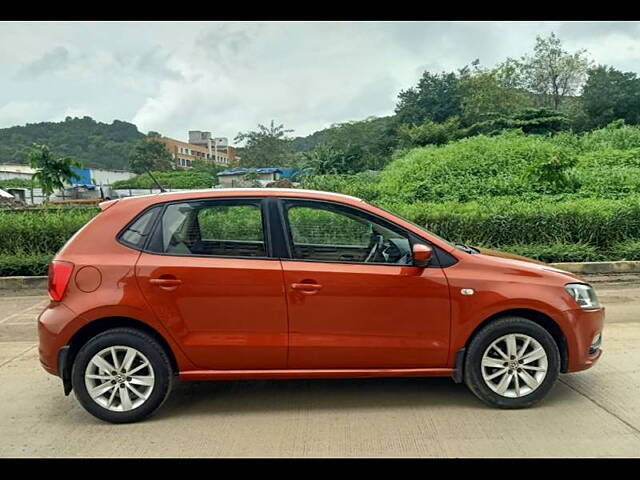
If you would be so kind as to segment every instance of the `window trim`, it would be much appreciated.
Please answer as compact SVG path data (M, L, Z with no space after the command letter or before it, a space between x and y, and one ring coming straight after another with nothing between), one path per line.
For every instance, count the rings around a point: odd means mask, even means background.
M145 209L140 215L145 211L155 207L160 207L144 245L144 248L136 248L136 250L149 254L162 256L225 259L254 260L280 260L272 255L271 227L266 206L265 197L252 197L203 197L179 200L157 203ZM150 243L162 230L161 221L167 208L172 205L186 203L205 202L209 203L230 202L236 202L249 201L259 208L261 214L263 234L266 256L242 256L220 255L190 254L181 254L161 252L150 249Z
M288 258L281 258L284 260L300 262L358 265L395 267L411 267L416 265L410 264L390 263L335 260L302 259L293 257L293 240L286 210L286 203L305 203L321 205L336 206L340 209L349 210L356 216L378 224L390 230L398 232L408 238L411 248L417 243L426 244L432 247L434 251L433 259L426 268L442 268L441 262L438 253L439 248L430 241L419 236L395 223L372 212L350 205L334 201L294 197L278 197L280 216L279 215L280 227L283 230L285 242L287 246Z

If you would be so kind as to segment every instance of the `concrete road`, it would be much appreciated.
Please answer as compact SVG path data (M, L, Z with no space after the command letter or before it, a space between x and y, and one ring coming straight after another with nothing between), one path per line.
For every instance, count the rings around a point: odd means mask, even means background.
M11 293L0 298L0 457L66 457L87 456L164 457L182 456L233 457L252 456L347 457L402 456L441 457L640 456L640 304L640 283L599 284L600 297L608 308L602 359L592 370L563 376L543 403L529 410L505 411L485 407L462 385L456 385L449 379L401 379L258 381L178 384L159 413L142 423L117 426L103 423L85 412L72 396L64 397L60 380L43 372L37 358L35 318L47 301L41 292Z

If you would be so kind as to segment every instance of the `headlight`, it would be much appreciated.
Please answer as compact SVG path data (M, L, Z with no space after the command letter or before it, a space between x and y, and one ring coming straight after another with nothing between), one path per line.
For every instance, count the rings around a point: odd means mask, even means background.
M569 294L573 297L577 304L583 309L595 309L600 308L600 304L594 289L591 286L584 284L573 283L565 285L565 288Z

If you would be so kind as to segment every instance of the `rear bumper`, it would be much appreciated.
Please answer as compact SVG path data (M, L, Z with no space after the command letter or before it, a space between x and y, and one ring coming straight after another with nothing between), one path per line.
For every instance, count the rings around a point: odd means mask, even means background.
M60 352L62 348L67 345L70 335L67 328L69 324L75 317L74 312L61 303L53 302L38 316L39 357L40 363L46 372L51 374L60 376L59 367Z
M604 307L596 310L588 310L576 309L563 312L564 319L569 325L570 331L573 335L567 335L568 362L567 367L567 372L574 372L584 370L593 366L602 355L602 350L598 344L596 349L591 347L598 334L602 335L604 323Z

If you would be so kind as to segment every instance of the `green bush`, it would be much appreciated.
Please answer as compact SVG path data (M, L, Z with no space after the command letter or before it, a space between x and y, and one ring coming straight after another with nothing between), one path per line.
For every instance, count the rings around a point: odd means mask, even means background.
M9 179L5 180L0 180L0 188L4 189L11 188L27 188L27 189L39 187L39 185L29 179Z
M617 260L640 260L640 240L634 239L630 239L617 243L613 245L609 254L608 257L609 258Z
M605 199L564 199L560 196L549 196L547 200L535 199L529 200L511 197L494 198L487 202L443 202L417 202L413 203L387 202L381 206L414 222L422 227L451 241L500 249L518 248L512 251L548 261L570 261L602 259L640 259L640 196L630 196L623 200ZM24 257L51 255L58 251L71 236L97 213L98 209L74 207L28 211L0 211L0 255ZM235 225L216 225L215 230L234 231L245 228L253 221L248 216Z
M300 187L306 189L336 192L354 196L369 201L375 201L379 196L379 183L380 173L371 171L348 175L310 175L303 178Z
M52 254L58 251L75 232L96 215L99 210L95 208L44 208L22 211L0 210L0 255L15 255Z
M217 183L217 176L207 171L187 170L178 170L167 172L151 172L156 179L164 188L181 189L195 189L210 188ZM112 188L119 189L124 189L129 188L136 189L157 188L156 184L147 173L130 178L132 179L118 181L113 183Z
M636 126L629 126L619 122L614 122L606 127L586 133L579 137L579 146L584 151L598 151L610 149L621 150L640 148L640 127ZM566 139L565 137L560 137Z
M54 255L50 254L22 255L12 255L0 254L0 277L5 276L34 276L47 275L48 266Z
M564 132L551 136L528 135L515 131L505 132L491 137L479 135L438 147L432 146L406 151L396 157L381 173L379 187L381 198L398 200L409 203L417 201L439 202L454 201L462 202L477 201L498 196L524 196L544 198L550 194L565 194L575 197L623 198L631 194L640 193L640 127L623 126L618 128L606 128L579 135Z
M439 147L429 147L411 150L406 155L391 162L381 174L380 191L384 198L399 200L409 203L417 201L432 201L437 202L450 201L467 202L483 197L514 195L540 191L539 184L530 181L525 174L528 168L536 163L562 156L570 157L572 153L565 147L554 144L543 137L529 136L514 132L509 132L494 137L480 136L465 139Z
M544 245L534 244L526 244L502 246L497 248L499 250L512 253L550 263L559 262L570 262L599 261L605 259L605 255L593 246L583 243L568 243L559 242Z
M471 202L462 204L454 202L438 203L417 202L412 204L388 204L389 208L426 229L452 241L490 246L525 244L584 243L605 251L615 243L631 239L640 239L640 197L635 196L622 200L596 199L577 199L555 203L538 199L526 202L513 198L492 199L487 203Z

